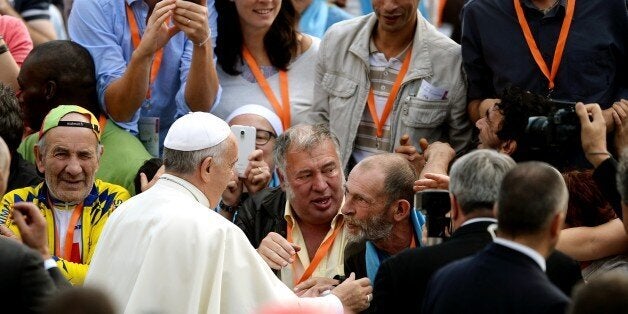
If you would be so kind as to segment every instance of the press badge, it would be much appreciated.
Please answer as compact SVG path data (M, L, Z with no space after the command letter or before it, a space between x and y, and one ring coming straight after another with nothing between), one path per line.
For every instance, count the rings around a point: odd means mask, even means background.
M448 91L443 88L440 88L435 86L424 80L421 83L417 97L423 100L433 101L446 100L447 98Z
M154 157L159 157L159 117L141 117L138 122L139 139L142 143L147 151Z

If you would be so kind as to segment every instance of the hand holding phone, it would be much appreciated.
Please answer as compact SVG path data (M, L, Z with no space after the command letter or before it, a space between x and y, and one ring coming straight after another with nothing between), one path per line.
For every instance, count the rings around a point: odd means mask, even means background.
M245 178L245 172L249 162L248 157L255 149L256 129L250 126L234 125L231 128L233 134L235 135L238 146L238 159L235 166L235 170L239 178Z

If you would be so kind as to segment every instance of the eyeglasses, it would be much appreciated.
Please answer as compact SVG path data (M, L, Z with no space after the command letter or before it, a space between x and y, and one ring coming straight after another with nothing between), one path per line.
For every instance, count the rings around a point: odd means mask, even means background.
M255 141L256 145L262 146L266 144L270 141L271 138L275 138L278 136L274 133L269 131L263 130L258 130L260 129L256 130L256 139Z

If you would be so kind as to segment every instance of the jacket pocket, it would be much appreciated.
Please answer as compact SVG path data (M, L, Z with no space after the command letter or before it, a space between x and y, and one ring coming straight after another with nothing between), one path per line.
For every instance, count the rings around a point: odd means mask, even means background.
M407 103L407 105L403 110L401 119L405 126L413 128L434 128L440 125L445 121L449 107L448 100L429 101L411 97Z
M321 85L324 90L330 95L330 98L337 97L342 98L346 98L350 97L354 95L357 89L358 84L350 79L340 76L332 74L326 73L323 77Z

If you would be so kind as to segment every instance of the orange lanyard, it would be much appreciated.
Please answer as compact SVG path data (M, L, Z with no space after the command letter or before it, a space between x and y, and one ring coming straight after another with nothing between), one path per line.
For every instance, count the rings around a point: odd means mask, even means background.
M525 37L526 42L535 61L542 72L549 82L549 89L553 90L555 85L554 80L556 76L563 54L571 23L574 15L575 5L575 0L567 0L567 7L565 16L561 27L553 58L551 72L542 56L540 51L533 37L522 8L520 0L514 0L514 5L518 20Z
M132 37L132 41L134 50L139 46L141 39L139 32L139 28L131 7L127 4L126 6L127 18L130 28ZM153 57L150 73L149 89L147 91L146 96L147 100L151 98L151 89L150 85L152 85L156 78L158 74L160 68L163 55L163 47L157 51Z
M413 233L410 245L410 248L416 248L416 242L414 234Z
M60 257L69 261L71 260L73 243L74 237L74 231L80 217L83 211L83 203L79 203L81 204L75 206L69 223L67 229L63 251L61 251L58 231L56 222L54 226L55 232L55 250L54 254ZM54 210L49 193L48 195L48 204L51 210Z
M100 131L101 135L104 134L104 129L107 123L107 119L105 115L103 114L102 113L99 117L99 121Z
M329 237L321 243L307 269L305 270L300 279L297 280L296 275L293 267L293 278L295 286L311 277L311 276L318 265L327 254L334 242L341 229L343 228L344 222L342 215L338 217L339 220L336 224L335 229ZM288 242L293 243L292 230L292 223L289 222L287 228L287 238Z
M380 120L379 118L376 109L374 94L372 86L370 88L367 100L369 110L377 129L377 137L382 139L383 133L383 128L392 109L395 100L399 91L401 84L406 73L409 67L411 57L412 47L411 45L407 51L406 56L404 60L401 68L398 74L395 82L393 86L386 102L385 107Z
M283 105L279 103L262 72L261 72L257 63L246 46L243 46L242 53L244 59L266 97L273 107L281 119L283 128L285 131L290 127L291 119L290 104L287 72L279 69L279 78L281 98Z

